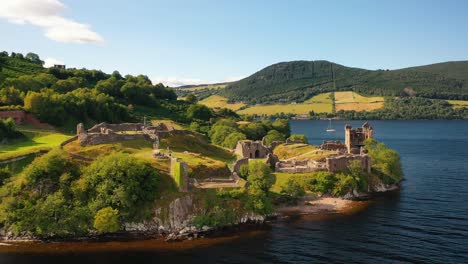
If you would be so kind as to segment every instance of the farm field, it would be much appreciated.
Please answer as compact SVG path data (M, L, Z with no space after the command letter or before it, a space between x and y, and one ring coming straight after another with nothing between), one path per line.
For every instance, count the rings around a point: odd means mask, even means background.
M245 106L247 106L243 103L228 103L228 99L224 97L217 95L212 95L200 101L199 103L207 106L211 108L227 108L236 111L240 109Z
M27 137L25 138L15 140L9 144L0 146L0 160L3 160L19 156L21 156L41 151L50 150L51 148L59 146L62 142L72 137L71 135L68 135L57 132L38 130L19 130Z
M345 111L349 111L353 110L358 111L372 111L384 107L384 97L366 97L354 92L350 91L345 92L335 92L335 107L336 111L344 110Z
M455 109L460 108L468 108L468 101L458 100L447 100L447 102L451 104Z
M205 85L199 86L188 88L183 89L183 90L188 91L196 91L206 89L213 90L222 89L226 87L226 84L211 84L209 85Z

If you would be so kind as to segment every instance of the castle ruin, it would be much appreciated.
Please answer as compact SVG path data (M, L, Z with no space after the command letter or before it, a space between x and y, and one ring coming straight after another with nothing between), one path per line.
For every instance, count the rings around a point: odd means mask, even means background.
M347 150L348 154L360 154L363 146L366 139L373 138L373 127L367 122L365 122L360 128L352 129L352 125L346 125L345 128L345 143Z

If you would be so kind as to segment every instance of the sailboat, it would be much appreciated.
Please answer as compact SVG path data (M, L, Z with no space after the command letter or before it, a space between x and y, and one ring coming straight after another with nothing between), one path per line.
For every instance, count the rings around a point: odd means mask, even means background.
M329 132L335 132L336 131L332 126L331 119L329 119L329 125L326 131Z

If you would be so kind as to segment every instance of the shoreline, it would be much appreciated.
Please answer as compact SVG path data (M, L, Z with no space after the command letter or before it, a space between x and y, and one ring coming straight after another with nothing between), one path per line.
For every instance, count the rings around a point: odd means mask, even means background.
M318 215L341 214L347 214L359 211L367 207L369 200L363 201L349 200L339 197L321 197L317 199L306 199L299 201L297 205L291 206L282 206L277 209L277 213L281 215L291 216L292 215Z

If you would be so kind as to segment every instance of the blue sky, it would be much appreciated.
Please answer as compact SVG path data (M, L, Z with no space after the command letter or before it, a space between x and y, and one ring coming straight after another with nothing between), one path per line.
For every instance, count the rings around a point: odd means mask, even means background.
M460 0L419 1L415 0L399 1L342 0L328 1L299 0L279 1L236 1L232 0L194 1L141 1L119 0L115 1L75 0L12 0L7 4L0 5L0 50L37 53L49 62L60 61L71 67L83 67L111 72L118 69L122 74L146 74L155 81L162 81L170 85L231 80L247 76L271 64L283 61L324 59L345 65L370 69L392 69L453 60L468 60L468 1Z

